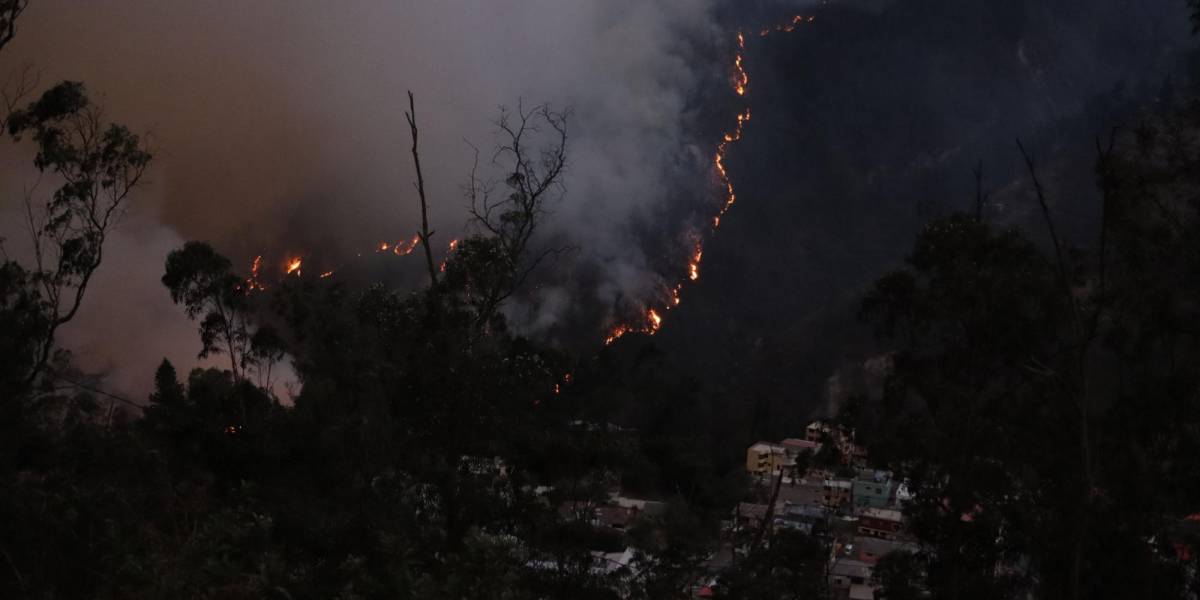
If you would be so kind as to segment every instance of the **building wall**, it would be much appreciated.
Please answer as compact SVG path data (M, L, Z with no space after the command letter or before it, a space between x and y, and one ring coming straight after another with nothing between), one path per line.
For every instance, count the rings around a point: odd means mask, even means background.
M888 506L891 495L893 484L892 480L888 479L882 482L876 482L872 480L855 479L853 483L853 498L854 506L861 508L884 508Z

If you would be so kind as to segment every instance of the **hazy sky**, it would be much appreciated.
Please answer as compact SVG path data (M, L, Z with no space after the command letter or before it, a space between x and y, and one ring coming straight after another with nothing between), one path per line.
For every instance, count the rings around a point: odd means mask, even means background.
M205 239L240 262L260 252L354 252L378 240L408 238L416 226L408 132L403 116L406 89L416 93L433 224L448 240L465 222L461 189L473 154L465 139L485 149L494 143L491 124L501 104L546 102L573 108L566 200L554 208L551 229L564 232L601 274L590 295L642 294L657 285L633 233L661 212L673 179L708 180L711 148L696 141L688 121L701 81L728 68L713 59L728 51L728 34L715 26L709 0L621 0L275 1L34 0L19 23L17 39L0 55L0 69L9 72L32 63L46 84L63 79L83 80L114 119L152 134L157 153L152 180L131 211L80 317L62 335L88 368L105 367L114 353L123 357L114 384L120 389L141 389L163 354L185 364L198 343L159 283L164 255L184 239ZM570 302L560 291L545 290L563 311ZM17 246L13 218L4 219L11 246ZM9 150L4 158L10 166L29 157ZM701 192L694 200L701 208L714 200ZM702 62L694 56L697 48L709 54ZM11 210L15 192L3 201Z
M0 76L31 63L46 86L60 79L83 80L115 120L151 134L157 157L149 183L115 236L81 314L61 335L86 369L112 370L111 387L141 395L163 355L187 370L200 346L195 332L159 282L166 253L188 239L207 239L241 265L264 253L274 269L291 253L341 261L382 241L409 238L417 225L408 131L403 114L408 89L417 95L425 173L439 248L462 231L466 216L460 187L470 169L473 142L489 153L498 105L545 102L573 109L565 199L554 207L545 233L578 247L571 265L538 282L516 308L518 325L531 332L595 328L624 301L652 297L677 275L689 230L709 216L720 199L712 166L714 143L742 104L729 90L735 22L763 25L818 4L867 12L863 18L818 20L819 36L750 41L751 101L758 116L731 163L743 199L706 255L705 283L730 292L729 303L709 302L690 328L707 335L711 322L754 314L765 297L826 299L846 292L847 272L861 278L900 258L913 196L939 200L924 181L957 186L966 161L1010 150L1011 138L1071 118L1117 81L1153 87L1188 29L1177 0L948 1L634 0L349 0L341 2L306 0L32 0L14 41L0 55ZM7 180L0 181L0 234L18 254L22 235L16 214L29 147L0 145ZM897 171L927 174L873 190L871 174Z

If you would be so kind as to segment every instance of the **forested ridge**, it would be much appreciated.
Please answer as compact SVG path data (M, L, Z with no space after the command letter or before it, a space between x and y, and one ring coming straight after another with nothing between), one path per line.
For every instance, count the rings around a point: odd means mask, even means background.
M56 335L78 313L109 236L154 157L144 137L108 120L83 82L45 85L22 77L5 98L4 135L33 149L33 164L55 188L26 202L33 256L0 255L0 587L2 598L825 598L838 594L828 566L841 548L838 522L858 517L842 509L801 533L764 518L744 524L743 505L775 505L786 475L795 481L810 468L834 479L857 474L830 441L762 482L747 475L746 451L770 425L746 416L745 398L704 387L651 342L636 336L583 356L514 333L502 309L561 248L541 246L537 231L569 156L571 111L522 106L498 115L497 180L472 173L467 193L474 228L439 265L430 250L438 224L424 223L418 237L427 284L412 291L301 272L264 286L204 241L189 241L166 257L161 283L197 326L196 348L221 365L182 373L164 359L148 398L124 398L75 366ZM1094 138L1099 225L1087 244L1067 240L1053 208L1059 201L1036 151L1017 141L1035 226L1020 228L991 219L985 189L971 190L976 210L934 217L920 232L902 268L878 278L858 302L857 317L877 335L871 355L888 367L879 390L866 385L843 401L828 419L869 451L864 467L889 472L905 484L904 537L912 544L880 558L869 582L877 598L1195 598L1200 595L1200 137L1200 86L1176 81ZM18 31L25 0L0 0L0 50ZM418 104L410 95L407 114L418 177L420 145ZM301 386L281 398L277 366L290 362ZM617 526L605 511L623 502L643 507Z

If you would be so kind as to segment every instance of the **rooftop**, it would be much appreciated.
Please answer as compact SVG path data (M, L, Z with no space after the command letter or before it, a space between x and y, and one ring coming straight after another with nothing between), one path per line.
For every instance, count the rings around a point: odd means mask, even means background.
M903 516L901 511L893 509L871 508L867 508L862 511L861 516L865 517L898 522L902 520Z
M830 570L830 575L834 576L857 577L868 579L872 576L872 567L861 561L853 559L842 558L836 560Z

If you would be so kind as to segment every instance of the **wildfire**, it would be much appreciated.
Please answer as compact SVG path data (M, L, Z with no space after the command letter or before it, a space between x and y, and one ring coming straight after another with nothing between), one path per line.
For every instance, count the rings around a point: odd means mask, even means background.
M652 334L658 331L662 323L662 317L653 309L649 309L647 312L647 316L650 322L651 331L649 332Z
M652 336L656 334L662 326L663 318L655 308L650 308L645 311L643 318L643 322L638 325L619 324L613 328L605 339L605 345L610 345L622 337L630 333L639 333ZM679 301L677 286L672 306L678 305Z
M445 273L449 258L449 254L452 254L456 249L458 245L459 241L458 239L452 239L448 246L447 256L443 260L440 266L440 271Z
M605 345L610 345L633 330L627 325L623 324L618 324L609 334L605 340Z
M815 17L811 16L795 15L788 21L779 24L771 28L765 28L760 31L760 36L765 37L774 32L791 33L799 26L805 23L810 23L815 21Z
M385 242L380 242L376 248L377 253L391 252L398 256L406 256L412 253L416 248L420 241L419 235L415 235L409 240L404 240L393 243Z
M334 271L326 271L319 276L319 278L324 279L329 277L333 275Z
M722 217L736 204L737 198L725 161L730 147L742 139L745 127L751 118L751 109L747 106L737 114L733 129L724 133L716 146L713 158L713 166L717 181L723 192L723 202L711 221L713 233L720 227ZM643 309L642 317L631 322L618 322L609 331L605 339L605 345L610 345L629 333L655 334L661 329L663 318L656 307L650 306ZM734 54L731 85L737 97L746 98L750 82L745 60L747 44L745 34L740 30L736 37L736 50ZM692 252L688 258L686 272L688 281L699 281L704 238L697 233ZM801 25L815 21L815 16L794 15L788 20L775 26L762 29L759 33L763 38L773 32L791 32ZM683 282L678 282L670 288L664 305L660 299L664 311L680 305Z
M703 254L703 247L701 242L697 240L694 252L688 265L688 276L691 281L697 281L699 278L699 269ZM676 293L675 299L678 304L678 294ZM676 289L678 290L678 285Z
M286 265L286 274L290 275L294 273L298 276L301 275L302 258L296 257L289 260Z
M745 50L745 39L742 32L738 32L737 36L738 48L738 52L735 56L734 67L735 72L734 89L738 96L744 96L746 92L749 82L749 78L744 66L744 61L743 54Z
M259 281L259 273L262 259L261 255L255 257L252 263L250 277L245 280L246 287L245 289L249 292L257 290L265 290L268 288Z

